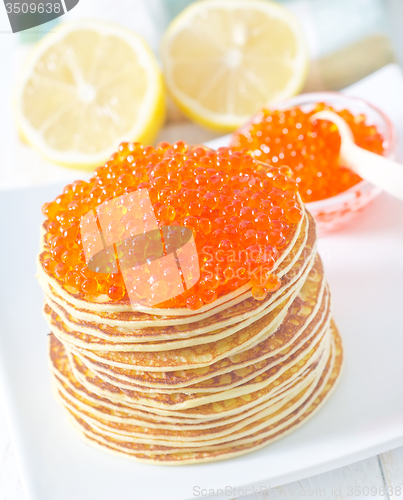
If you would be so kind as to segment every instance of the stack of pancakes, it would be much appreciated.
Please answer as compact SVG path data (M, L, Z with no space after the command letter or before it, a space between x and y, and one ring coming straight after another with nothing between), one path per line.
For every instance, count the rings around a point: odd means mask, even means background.
M55 393L67 411L75 427L85 440L98 447L146 462L166 464L183 464L205 462L237 456L259 448L295 429L317 410L333 389L340 373L343 358L341 340L331 317L330 296L321 261L317 253L315 222L307 212L277 262L275 272L281 279L281 288L261 301L255 300L247 286L195 311L184 309L133 308L127 301L113 302L104 298L79 297L43 270L44 241L38 261L38 277L45 294L44 313L50 327L50 360Z

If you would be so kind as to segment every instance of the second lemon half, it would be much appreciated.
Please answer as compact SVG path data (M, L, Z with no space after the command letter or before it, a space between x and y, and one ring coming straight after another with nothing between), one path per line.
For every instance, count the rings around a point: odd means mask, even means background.
M300 91L305 81L308 63L308 58L303 35L298 20L286 9L276 3L264 0L202 0L189 6L169 26L162 43L162 56L166 82L172 97L186 115L205 126L219 131L232 131L241 125L254 113L273 102L291 97Z

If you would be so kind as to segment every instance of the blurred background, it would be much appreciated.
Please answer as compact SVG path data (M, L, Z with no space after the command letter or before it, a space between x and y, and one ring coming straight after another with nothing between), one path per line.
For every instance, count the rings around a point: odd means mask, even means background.
M278 1L296 14L303 26L309 50L310 60L309 74L303 91L330 90L341 90L390 63L403 64L403 1L398 0L280 0ZM122 24L142 35L158 57L161 37L169 22L192 1L186 0L80 0L79 4L66 15L35 28L12 35L5 10L0 8L0 60L3 66L0 84L1 91L0 95L3 118L0 123L1 148L0 153L0 189L70 179L72 173L60 167L48 164L21 142L11 124L13 119L11 101L12 89L15 76L33 44L58 24L67 20L86 18L107 20ZM167 121L160 134L159 140L175 141L180 139L190 142L204 142L220 135L191 122L169 101Z

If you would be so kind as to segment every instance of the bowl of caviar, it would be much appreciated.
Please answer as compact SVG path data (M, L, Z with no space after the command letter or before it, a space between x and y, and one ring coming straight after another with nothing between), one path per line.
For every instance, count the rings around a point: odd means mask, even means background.
M298 184L301 197L316 220L320 235L340 228L353 219L381 192L379 188L362 179L342 164L339 154L340 150L340 138L336 125L326 120L311 120L311 116L316 112L327 109L336 112L347 122L351 129L357 146L394 160L397 146L397 134L390 120L383 112L364 100L336 92L316 92L302 94L267 109L263 109L246 124L233 134L231 141L231 148L242 150L247 148L256 159L277 167L288 166L293 172L293 178Z

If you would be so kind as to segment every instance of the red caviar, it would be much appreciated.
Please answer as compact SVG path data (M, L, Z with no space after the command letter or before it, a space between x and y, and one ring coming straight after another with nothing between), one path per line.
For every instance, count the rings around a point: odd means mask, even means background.
M232 291L251 281L253 296L260 300L280 286L280 281L271 271L281 250L290 239L303 214L297 195L297 185L290 170L263 165L247 154L222 148L215 152L203 147L189 147L182 141L171 145L163 142L155 148L137 143L122 143L117 151L105 165L98 168L89 182L79 181L67 186L57 200L44 204L46 250L42 258L45 271L56 278L73 293L94 296L105 294L113 301L128 299L122 273L103 274L90 271L86 264L79 230L81 216L107 200L138 189L148 189L159 227L171 225L181 225L193 229L201 271L199 283L159 307L186 307L195 310L223 295ZM144 295L151 291L146 282L139 291Z
M294 177L298 184L301 197L304 202L310 202L324 199L338 194L350 188L362 180L359 176L340 164L339 157L340 145L340 137L336 126L331 122L322 120L310 121L310 117L316 112L326 109L334 111L346 121L352 130L356 144L361 147L378 154L382 154L384 150L384 139L375 126L366 124L366 117L362 115L355 116L348 110L337 111L323 103L318 103L313 111L305 112L298 107L282 111L261 110L248 124L233 135L231 146L233 150L249 150L256 159L277 166L282 165L280 169L283 175L287 176L290 169L294 172ZM281 189L284 178L280 175L274 184ZM291 213L288 220L293 221Z

